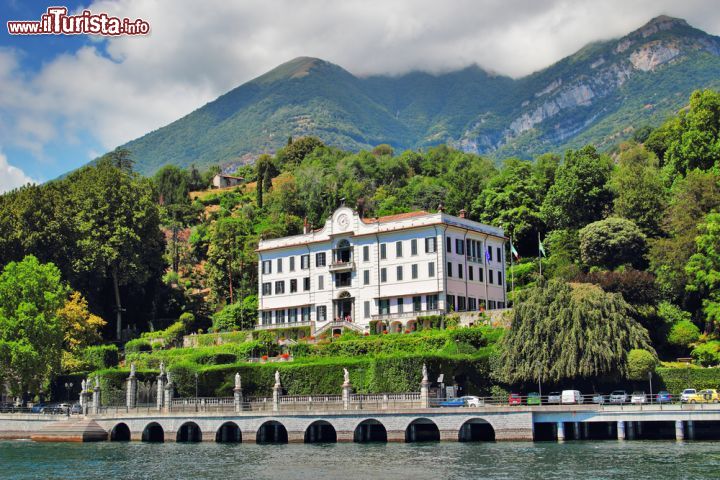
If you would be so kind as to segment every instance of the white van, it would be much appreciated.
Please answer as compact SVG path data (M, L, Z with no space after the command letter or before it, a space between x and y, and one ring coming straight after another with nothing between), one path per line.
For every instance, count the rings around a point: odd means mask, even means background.
M563 390L561 396L561 404L583 404L583 399L582 394L577 390Z

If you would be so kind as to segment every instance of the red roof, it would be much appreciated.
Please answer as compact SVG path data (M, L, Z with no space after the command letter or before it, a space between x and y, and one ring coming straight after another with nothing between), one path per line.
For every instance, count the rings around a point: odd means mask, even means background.
M377 218L362 218L363 223L369 224L374 223L380 223L400 220L428 215L430 214L425 211L416 211L410 212L385 216Z

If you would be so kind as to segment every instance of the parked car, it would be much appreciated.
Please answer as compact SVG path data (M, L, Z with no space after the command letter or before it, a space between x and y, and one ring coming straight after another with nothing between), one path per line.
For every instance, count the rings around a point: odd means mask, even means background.
M690 398L696 394L697 393L696 389L684 389L682 393L681 394L681 402L685 403L690 401Z
M78 403L76 403L71 406L70 411L71 414L82 414L82 406Z
M6 413L13 412L15 409L14 404L9 402L2 402L4 403L0 403L0 413Z
M667 391L659 391L656 396L655 401L658 403L671 403L672 401L672 395Z
M440 402L439 407L463 407L465 406L470 407L479 407L481 403L479 397L473 396L464 396L450 399Z
M629 399L628 394L623 390L616 390L610 393L609 399L609 403L614 403L618 404L627 403Z
M689 396L688 402L693 404L696 403L720 403L720 396L716 390L712 389L705 389L707 390L702 390L694 394Z
M42 411L46 406L48 404L44 403L39 403L34 405L33 405L31 409L31 413L42 413Z
M600 393L596 393L593 397L592 402L596 404L602 404L606 403L606 397L605 395Z
M561 396L561 404L583 404L583 397L579 390L563 390Z
M646 403L647 401L646 395L644 391L634 391L631 397L630 402L634 404L639 404Z
M537 392L532 392L530 393L529 393L526 401L527 405L541 405L542 403L541 397L539 393Z
M551 392L548 396L548 404L560 404L561 402L561 392Z
M509 405L520 405L522 404L522 400L520 394L515 393L511 393L509 396L508 401Z

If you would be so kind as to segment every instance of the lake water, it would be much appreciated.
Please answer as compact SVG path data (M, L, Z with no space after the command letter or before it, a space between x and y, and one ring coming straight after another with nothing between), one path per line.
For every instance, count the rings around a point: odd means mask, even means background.
M141 443L52 444L23 441L0 441L0 479L125 479L132 478L155 479L311 479L506 479L521 480L526 478L599 479L720 479L720 442L629 441L506 443L349 444L292 445Z

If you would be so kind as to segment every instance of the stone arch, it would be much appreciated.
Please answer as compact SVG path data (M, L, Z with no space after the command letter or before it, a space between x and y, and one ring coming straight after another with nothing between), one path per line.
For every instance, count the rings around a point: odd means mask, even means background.
M258 429L256 436L256 443L261 444L283 444L288 443L288 435L286 427L281 423L274 420L264 422Z
M318 420L313 422L306 428L304 436L304 443L337 443L337 434L334 426L327 421L323 420Z
M131 433L129 428L127 424L121 422L115 425L112 429L110 435L110 441L131 441Z
M358 424L354 430L353 441L357 443L387 442L387 431L385 426L379 421L373 418L369 419L365 419Z
M388 329L389 333L401 333L402 331L402 322L400 321L392 321L390 324Z
M240 429L238 425L234 422L229 421L222 424L218 429L216 433L215 440L218 443L242 443L242 434Z
M417 330L417 320L411 319L413 320L408 320L406 324L405 329L411 331L409 332L413 332Z
M461 442L495 441L495 431L492 425L487 421L481 418L471 418L463 423L458 432L458 440Z
M155 422L151 422L144 428L141 439L145 442L151 442L160 443L164 442L164 431L162 427L159 423Z
M191 443L202 442L202 432L199 426L194 422L184 422L178 430L176 437L176 441L180 443L185 443L183 442Z
M422 442L429 441L440 441L440 432L435 422L427 418L422 417L414 420L408 425L405 431L405 439L406 443Z

